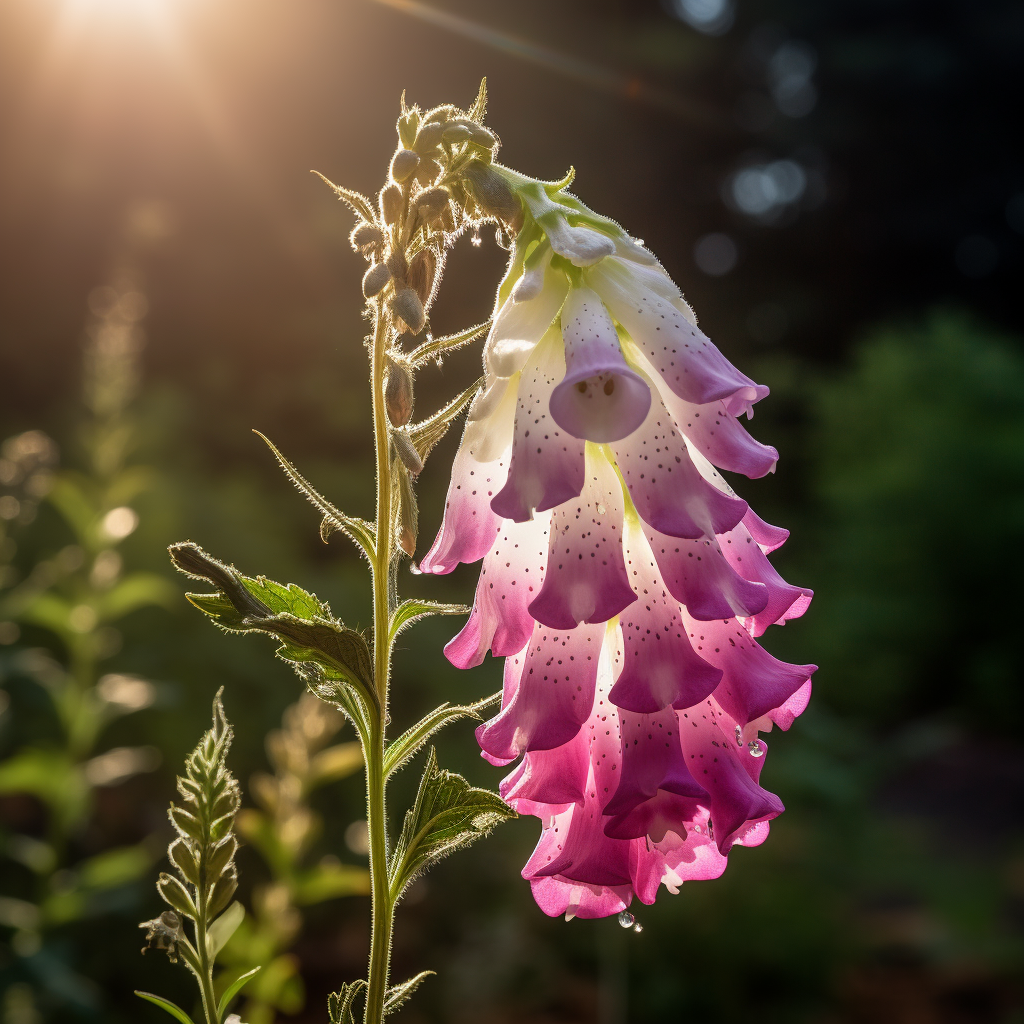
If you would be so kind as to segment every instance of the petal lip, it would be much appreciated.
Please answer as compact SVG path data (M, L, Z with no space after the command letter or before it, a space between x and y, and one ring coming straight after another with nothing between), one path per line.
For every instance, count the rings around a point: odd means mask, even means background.
M650 389L642 377L627 367L616 368L602 367L594 371L588 366L572 374L568 374L552 393L550 404L551 416L560 427L573 436L598 443L607 443L623 439L640 427L646 418L651 404ZM614 409L607 408L604 403L594 400L597 394L614 395L616 399Z

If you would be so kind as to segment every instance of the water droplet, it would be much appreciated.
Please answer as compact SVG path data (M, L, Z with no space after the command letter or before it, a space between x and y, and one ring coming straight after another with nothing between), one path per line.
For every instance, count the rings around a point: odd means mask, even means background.
M417 563L411 563L409 567L409 571L414 575L421 575L422 571Z
M483 243L479 234L479 230L477 228L474 232L471 238L471 242L474 247L478 247Z
M766 752L764 747L758 740L752 740L748 745L748 750L751 756L756 757L761 757Z
M635 918L633 914L626 910L622 910L618 916L618 922L621 927L625 929L632 928L635 924Z
M640 922L636 922L633 927L634 933L639 934L643 931L643 927Z
M599 502L596 509L599 515L606 515L607 510L604 504Z
M740 726L736 724L735 729L735 738L737 746L742 746L742 730Z

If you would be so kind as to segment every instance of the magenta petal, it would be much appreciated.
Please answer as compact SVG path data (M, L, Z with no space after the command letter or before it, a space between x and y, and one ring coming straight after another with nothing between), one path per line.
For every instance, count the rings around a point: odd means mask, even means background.
M768 713L768 717L784 731L788 730L796 719L808 707L812 689L812 684L809 679L789 698L781 705Z
M627 365L622 354L616 329L599 297L590 288L580 287L571 290L561 313L561 329L565 350L566 375L551 394L550 411L555 421L573 436L600 443L621 439L637 428L645 418L651 402L650 388L647 382Z
M422 572L441 574L450 573L459 563L471 563L483 558L492 547L498 531L500 519L490 508L490 499L505 479L507 463L504 459L485 464L478 463L464 444L457 453L452 470L452 477L447 496L443 523L433 545L421 561L419 567Z
M767 394L768 390L737 370L706 337L669 300L646 287L640 276L632 272L627 263L615 257L608 257L587 273L588 283L597 291L615 319L622 325L651 362L672 391L686 401L699 405L722 400L731 414L738 415Z
M445 654L456 667L466 668L481 664L489 647L495 656L508 656L521 651L531 636L535 624L527 606L541 590L547 556L547 525L546 517L522 524L503 521L495 546L483 561L470 617L462 631L445 647Z
M635 507L643 520L660 532L671 536L695 539L726 532L738 524L748 508L745 502L723 491L704 478L693 462L659 396L653 396L651 409L643 425L626 439L616 442L611 446Z
M512 757L529 750L549 750L563 745L575 737L590 716L604 631L604 625L584 626L559 634L538 623L526 651L512 659L524 661L518 687L513 697L497 716L477 729L477 741L486 752L498 758Z
M713 698L680 714L681 740L691 774L710 794L710 807L715 839L721 852L726 854L733 843L756 823L775 817L785 809L778 797L759 786L757 780L764 757L751 755L746 746L738 746L733 734L735 726L716 704Z
M629 905L632 895L629 885L611 887L582 885L556 877L540 877L530 879L532 894L540 909L551 918L563 915L585 919L599 919L619 913Z
M709 622L688 621L692 645L708 662L722 669L723 676L714 696L723 709L742 727L780 707L808 681L817 666L810 665L793 665L779 661L762 648L735 619Z
M782 546L789 537L789 531L783 528L772 526L759 517L749 508L743 519L742 523L748 530L756 542L766 554Z
M686 707L699 702L711 694L721 679L721 671L710 665L693 651L680 612L679 603L662 585L648 549L634 529L627 533L630 578L639 599L622 612L620 620L623 641L622 670L610 692L610 700L620 708L637 713L652 713L670 705Z
M560 429L548 410L553 388L564 374L564 360L557 332L551 331L539 343L524 367L519 381L513 446L507 481L491 502L491 509L500 516L519 523L531 519L534 512L547 510L579 495L584 483L584 442Z
M621 488L614 470L603 456L587 457L587 481L580 497L556 508L552 514L547 565L543 587L528 608L536 620L554 629L571 629L582 622L598 623L607 621L636 599L627 579L622 548L623 502Z
M549 750L537 750L526 753L516 770L503 780L499 788L500 795L520 814L532 814L545 819L551 814L563 811L570 805L584 800L589 767L589 746L585 733L580 732L574 739L560 747Z
M658 570L672 596L685 606L692 617L701 620L753 615L763 610L769 599L768 589L764 585L744 579L730 565L717 538L694 540L666 536L643 524L643 530L657 563Z
M759 478L774 471L778 456L777 449L762 444L750 436L737 418L728 412L723 401L703 406L697 406L672 396L666 399L666 404L680 428L697 449L716 467L732 472L741 473L750 478Z
M753 630L755 636L761 636L770 625L783 622L803 615L809 605L813 595L811 590L788 584L777 572L745 526L741 524L721 538L723 555L736 571L747 579L762 585L766 588L768 596L765 606L754 615Z
M668 709L652 715L637 715L619 710L619 731L621 746L618 787L603 809L608 819L604 832L611 838L627 839L649 837L659 843L670 830L685 839L685 824L698 814L696 800L703 798L705 805L709 795L693 778L687 767L680 743L678 720L675 711Z

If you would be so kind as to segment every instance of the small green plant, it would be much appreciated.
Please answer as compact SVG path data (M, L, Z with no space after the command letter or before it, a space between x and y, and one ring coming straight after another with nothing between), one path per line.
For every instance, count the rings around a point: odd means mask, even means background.
M177 872L160 874L156 889L170 908L139 926L146 930L147 947L164 951L172 963L181 960L197 980L206 1024L221 1024L232 1000L259 967L235 978L217 998L214 980L215 959L245 915L241 904L231 901L238 884L234 858L239 844L233 830L240 799L238 784L225 765L233 734L218 693L213 703L213 725L185 761L185 774L176 780L182 804L171 803L169 817L177 835L168 848L168 855ZM151 993L137 992L140 997L160 1007L183 1024L193 1024L189 1015L172 1001ZM193 940L185 935L184 921L192 922Z
M304 908L338 897L369 893L369 873L364 867L341 863L337 857L326 855L311 864L314 845L322 829L322 818L309 803L314 790L358 771L363 763L359 742L330 743L346 722L341 712L307 692L285 710L281 728L269 732L265 743L274 774L258 773L251 778L250 790L259 808L242 808L236 820L236 831L259 852L270 873L270 881L255 887L252 897L253 913L244 919L224 950L224 958L240 976L256 966L265 965L246 990L244 1017L247 1024L271 1024L277 1010L292 1015L303 1009L305 996L297 958L289 952L302 928Z

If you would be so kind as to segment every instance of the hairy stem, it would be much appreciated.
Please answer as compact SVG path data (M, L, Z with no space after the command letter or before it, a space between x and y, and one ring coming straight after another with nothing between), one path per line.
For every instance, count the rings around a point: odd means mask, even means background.
M204 1012L207 1024L220 1024L217 1001L214 993L212 963L208 953L207 932L209 910L206 871L206 855L200 863L200 884L197 888L198 904L198 915L195 924L196 946L200 969L196 973L201 993ZM207 839L206 844L208 849L209 843Z
M373 561L374 649L375 684L380 700L380 717L373 723L364 743L367 789L367 817L372 903L372 932L364 1024L380 1024L388 984L394 907L389 887L387 861L388 842L383 767L391 649L389 641L392 546L392 490L389 430L384 398L384 368L389 326L382 303L378 302L375 312L371 378L376 459L377 503L375 556Z

